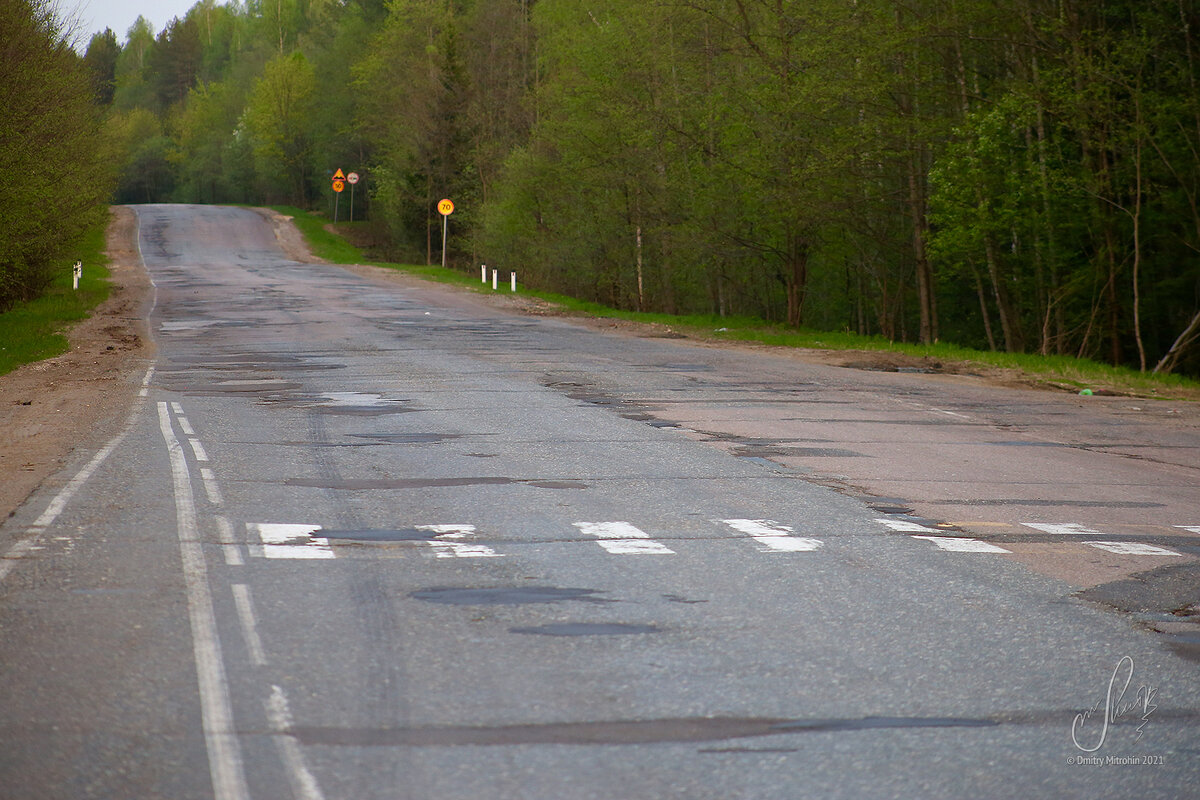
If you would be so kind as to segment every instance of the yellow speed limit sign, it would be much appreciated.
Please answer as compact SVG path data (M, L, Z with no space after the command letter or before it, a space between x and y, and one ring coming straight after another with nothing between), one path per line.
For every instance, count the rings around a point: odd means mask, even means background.
M451 214L454 210L454 203L448 199L442 199L438 204L437 208L440 214L447 216Z

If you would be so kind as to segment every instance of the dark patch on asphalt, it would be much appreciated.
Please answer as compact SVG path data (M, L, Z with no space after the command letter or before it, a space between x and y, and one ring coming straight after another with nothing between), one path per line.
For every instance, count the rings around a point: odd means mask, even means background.
M524 485L536 488L557 490L589 488L585 482L576 480L556 480L518 479L503 477L482 476L478 477L392 479L340 479L318 478L289 478L284 484L290 486L339 490L375 490L436 488L493 485Z
M1070 448L1071 445L1053 442L1033 441L1021 441L1005 441L983 442L979 444L997 446L1032 447Z
M516 587L475 588L455 587L437 587L411 592L409 596L415 599L442 604L475 606L480 605L516 605L573 601L595 603L609 603L617 601L595 596L601 591L581 588L564 588L548 586L522 586Z
M660 632L659 627L652 625L631 624L623 623L554 623L532 627L517 627L508 629L510 633L568 637L591 636L630 635L656 633Z
M1010 506L1099 508L1155 508L1166 507L1163 503L1140 501L1102 501L1068 500L1024 499L1017 498L1007 499L999 499L965 500L960 499L948 500L932 500L927 502L940 505L983 506Z
M1142 613L1171 613L1194 606L1200 602L1200 562L1164 566L1138 574L1129 578L1103 584L1086 589L1075 594L1082 599L1099 603L1125 612Z
M1200 562L1191 562L1186 564L1170 565L1140 573L1129 578L1100 585L1076 593L1076 597L1124 612L1146 615L1157 615L1160 619L1196 624L1195 632L1183 632L1178 630L1158 631L1167 645L1180 657L1200 663L1200 589Z
M414 444L437 443L463 438L466 434L413 433L392 433L390 434L350 434L355 438L369 439L385 443L398 444Z
M321 529L318 534L325 539L371 542L426 541L435 541L440 534L436 532L413 528L402 528L398 529L357 529L339 530Z
M415 412L419 409L398 406L392 407L373 405L313 406L313 410L323 414L342 416L379 416ZM398 403L403 401L389 401Z
M776 457L813 457L832 458L865 457L863 453L840 448L820 448L810 447L744 445L737 447L734 454L740 457L771 458Z
M744 717L691 717L686 718L573 722L488 726L432 726L389 728L348 728L297 726L286 731L304 745L361 747L376 746L428 747L540 745L617 745L702 742L803 733L845 733L870 730L898 730L993 727L1002 723L993 719L922 717L870 717L851 719L799 719Z
M695 599L689 599L677 594L665 594L661 596L670 602L685 604L696 604L709 602L707 600Z

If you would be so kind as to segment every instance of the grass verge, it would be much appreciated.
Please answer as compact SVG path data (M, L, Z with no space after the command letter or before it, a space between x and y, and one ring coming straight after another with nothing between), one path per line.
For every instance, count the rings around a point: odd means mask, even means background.
M0 315L0 376L20 366L60 355L68 350L68 341L64 332L71 324L87 318L92 309L107 298L110 291L108 258L105 254L106 228L101 226L89 233L75 255L84 264L79 290L73 290L71 262L64 263L44 295L34 300L18 306Z
M756 343L771 346L830 351L849 351L889 355L898 360L906 360L915 369L968 373L999 370L1010 373L1015 380L1067 391L1200 401L1200 381L1176 375L1153 375L1080 358L982 351L939 342L929 346L893 342L881 336L863 336L846 332L798 330L752 318L705 315L675 315L619 310L584 300L522 287L521 293L555 305L564 313L619 319L637 323L663 326L690 337ZM327 220L292 207L274 207L279 212L293 216L313 253L328 262L343 264L368 264L393 269L436 282L461 286L490 294L490 283L484 284L477 276L437 266L408 265L370 261L361 250L341 236L326 229Z

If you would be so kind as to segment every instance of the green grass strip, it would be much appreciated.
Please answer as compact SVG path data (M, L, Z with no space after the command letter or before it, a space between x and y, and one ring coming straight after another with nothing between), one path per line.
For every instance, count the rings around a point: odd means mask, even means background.
M19 305L0 315L0 375L6 374L20 366L60 355L68 350L68 341L65 332L72 324L87 318L92 310L107 298L110 291L108 258L105 254L106 230L101 226L89 233L79 247L76 256L84 265L79 290L73 290L72 261L64 262L45 294L35 300Z
M1177 375L1155 375L1075 357L981 351L942 343L927 346L894 342L880 336L862 336L854 333L795 329L754 318L710 315L675 315L620 310L562 295L521 287L520 292L558 306L563 312L666 326L685 335L793 348L842 351L886 352L927 361L958 365L958 371L969 372L973 366L1015 371L1028 381L1065 390L1129 395L1150 398L1200 400L1200 381ZM371 264L400 271L440 283L462 286L481 292L491 292L491 283L482 283L480 276L437 266L408 265L368 261L360 250L338 235L325 229L328 220L290 207L275 207L277 211L292 215L314 254L334 264ZM500 287L507 290L507 280Z

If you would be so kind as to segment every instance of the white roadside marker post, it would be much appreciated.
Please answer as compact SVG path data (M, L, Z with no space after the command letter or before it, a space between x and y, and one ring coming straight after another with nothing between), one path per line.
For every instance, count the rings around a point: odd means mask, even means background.
M511 292L515 293L517 290L517 272L511 272Z
M76 261L73 266L73 289L78 290L80 281L82 274L82 261Z

